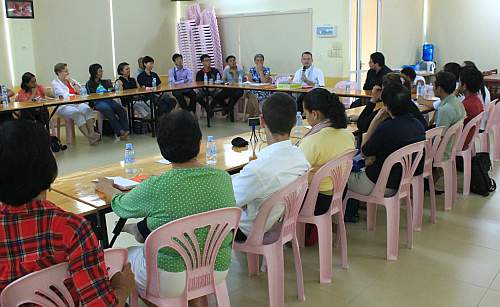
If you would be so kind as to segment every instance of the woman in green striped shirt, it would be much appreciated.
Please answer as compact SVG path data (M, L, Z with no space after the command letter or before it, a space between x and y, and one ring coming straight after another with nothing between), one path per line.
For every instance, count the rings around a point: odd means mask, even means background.
M126 194L121 193L103 180L96 187L110 198L113 211L121 218L145 218L142 229L152 231L165 224L183 217L216 209L236 206L230 175L223 171L202 165L197 161L202 135L197 120L190 112L183 110L177 110L160 119L157 140L163 157L172 162L172 169L157 177L151 177ZM185 285L185 266L181 256L171 249L165 248L159 251L158 260L158 266L160 270L160 293L165 296L172 297L178 296L183 293ZM146 286L146 272L145 259L142 246L129 248L129 257L135 277L138 288L144 290ZM231 239L228 235L221 248L215 262L216 281L223 281L227 274L231 259ZM206 228L195 231L202 250L207 234Z

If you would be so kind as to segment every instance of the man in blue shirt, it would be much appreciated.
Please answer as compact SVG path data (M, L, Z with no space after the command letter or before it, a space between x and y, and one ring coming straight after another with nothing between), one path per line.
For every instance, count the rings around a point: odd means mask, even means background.
M193 82L193 77L192 73L190 69L183 66L183 58L181 54L176 53L172 56L172 60L174 63L176 65L169 70L169 84L174 85L179 85ZM182 89L171 92L176 99L183 109L196 113L196 92L192 89ZM189 105L186 103L185 97L189 97Z

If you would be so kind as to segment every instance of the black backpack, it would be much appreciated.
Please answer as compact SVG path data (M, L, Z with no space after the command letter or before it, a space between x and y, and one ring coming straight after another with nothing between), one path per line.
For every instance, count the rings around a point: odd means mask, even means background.
M489 196L489 193L496 190L496 182L490 178L489 173L492 167L490 158L489 153L478 153L472 158L471 165L471 177L470 192L484 196Z
M61 144L60 139L55 136L50 136L50 145L52 152L66 151L67 147L68 146Z

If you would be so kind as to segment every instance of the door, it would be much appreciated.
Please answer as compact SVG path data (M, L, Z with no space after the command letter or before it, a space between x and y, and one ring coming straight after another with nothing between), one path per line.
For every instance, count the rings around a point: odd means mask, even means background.
M378 32L379 26L379 20L381 9L381 0L350 0L351 21L350 50L350 81L356 81L360 89L365 81L367 72L369 68L368 62L372 53L377 51L379 38Z

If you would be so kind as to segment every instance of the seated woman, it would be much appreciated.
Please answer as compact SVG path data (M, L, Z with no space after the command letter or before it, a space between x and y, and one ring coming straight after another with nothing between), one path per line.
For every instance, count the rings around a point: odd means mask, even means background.
M116 136L123 140L127 140L129 133L129 128L127 114L124 108L113 100L108 99L106 100L98 100L94 102L94 108L103 114L104 118L108 120ZM102 79L103 71L101 64L93 64L89 66L90 78L86 85L89 93L103 92L107 92L109 88L113 88L113 85L110 80Z
M172 162L172 169L159 176L152 177L143 182L128 193L124 194L114 188L110 180L100 179L96 189L103 193L111 204L113 210L120 218L147 218L139 223L140 235L136 225L125 225L133 229L140 242L153 230L165 224L183 217L216 209L235 206L235 200L230 176L224 171L206 166L199 163L197 157L199 153L202 136L199 125L193 114L186 110L176 110L160 118L157 139L158 144L163 157ZM161 282L160 291L164 296L171 297L179 296L183 292L185 284L185 266L182 259L177 253L167 250L162 250L158 256L159 274ZM143 247L130 247L129 252L129 260L136 275L136 284L138 288L145 290L147 274ZM220 250L215 266L217 281L222 281L227 274L231 260L231 238L226 238ZM206 239L206 231L201 231L197 236L200 243Z
M35 101L46 98L45 88L41 85L37 84L37 81L35 75L29 72L25 72L22 77L21 88L16 97L15 100L19 102L27 102ZM44 107L35 109L23 110L20 113L20 118L40 121L42 124L47 125L49 121L49 114L47 109L48 108Z
M256 54L254 57L255 66L250 68L247 80L257 83L271 83L272 79L270 75L271 71L269 67L264 66L264 54ZM261 106L265 99L272 95L272 92L266 91L252 90L248 92L249 105L252 109L248 112L252 115L258 115L260 111ZM254 110L257 106L258 110Z
M121 98L122 105L125 107L132 102L133 106L133 110L138 114L140 118L150 118L151 114L151 109L149 105L145 102L143 96L136 96L132 97L125 97ZM117 81L121 82L122 86L124 90L139 88L139 85L135 79L131 75L131 70L129 64L125 62L123 62L118 65L117 72L120 77Z
M75 104L61 105L57 110L57 114L62 117L72 119L81 132L88 140L91 145L97 144L101 136L95 132L95 119L93 110L85 103L81 103L79 104ZM57 77L51 83L54 95L57 98L68 98L68 97L80 94L80 87L79 83L70 77L67 64L63 63L59 63L54 66L54 71Z
M34 121L19 120L3 123L0 128L0 173L4 175L0 177L0 255L7 255L0 257L0 293L8 285L23 276L59 263L69 262L69 289L74 299L78 301L77 306L124 306L126 300L134 286L134 277L129 266L109 280L102 250L89 222L80 216L64 211L46 199L46 193L57 176L57 165L49 144L49 135L43 126Z
M305 113L308 123L313 127L299 143L299 147L304 153L308 161L311 165L310 176L310 181L319 168L346 152L355 148L355 142L353 134L347 130L347 119L345 109L343 105L336 94L331 94L328 90L317 87L304 96L303 104ZM321 183L316 205L315 215L323 215L329 208L331 203L333 184L330 179L326 179Z

